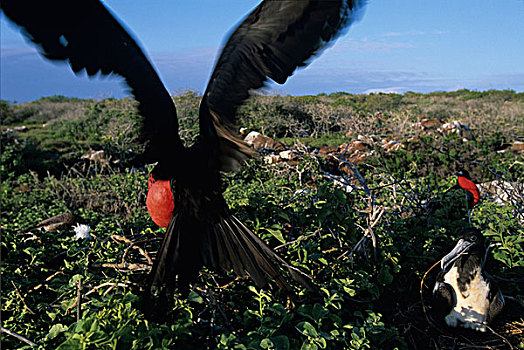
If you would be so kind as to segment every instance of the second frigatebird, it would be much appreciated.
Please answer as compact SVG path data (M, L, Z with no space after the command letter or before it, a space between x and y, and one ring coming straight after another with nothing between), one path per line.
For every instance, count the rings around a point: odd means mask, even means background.
M501 311L505 303L503 295L494 281L488 277L483 268L486 251L484 235L477 229L473 228L465 228L459 235L457 244L441 261L442 270L439 274L433 291L435 299L435 305L438 312L442 313L447 326L468 328L484 332L489 324Z

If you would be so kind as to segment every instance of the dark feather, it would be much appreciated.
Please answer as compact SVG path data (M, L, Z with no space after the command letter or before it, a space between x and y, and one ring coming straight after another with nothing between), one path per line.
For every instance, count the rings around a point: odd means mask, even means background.
M444 282L444 273L442 270L437 277L435 285L433 291L432 310L432 314L435 319L440 320L444 318L452 309L456 304L456 296L452 286Z
M457 283L461 294L466 298L469 294L467 291L472 280L476 275L478 273L478 269L481 264L481 257L476 254L472 254L470 253L458 259L455 263L458 267L460 274L457 280Z
M123 77L139 104L140 113L144 118L143 135L150 143L148 154L154 155L152 161L172 159L176 149L180 148L182 144L178 136L178 124L175 106L169 94L145 54L128 32L98 0L80 0L76 1L64 0L43 1L33 0L1 0L2 10L9 19L23 28L24 36L38 46L41 54L48 59L56 61L67 61L76 74L84 70L90 76L100 73L105 75L117 74Z
M500 314L505 305L505 299L500 288L498 284L491 275L490 275L485 271L483 271L483 277L489 285L489 291L488 298L489 302L488 317L488 322L492 322L495 317Z
M217 62L204 96L201 106L200 120L201 136L218 136L220 140L221 164L223 170L237 167L239 163L250 155L250 151L236 135L234 126L237 109L249 96L250 91L261 87L268 78L282 85L297 68L307 65L310 58L318 53L342 33L344 29L358 18L363 1L359 0L330 0L276 1L266 0L253 10L230 36Z
M490 291L488 297L489 301L488 318L488 322L492 322L493 319L501 312L505 305L505 301L501 291L499 287L495 284L493 280L489 279L490 287Z

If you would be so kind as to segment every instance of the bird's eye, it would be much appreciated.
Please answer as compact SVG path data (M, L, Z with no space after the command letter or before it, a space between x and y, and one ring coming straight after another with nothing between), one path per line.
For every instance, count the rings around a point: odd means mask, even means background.
M471 236L470 239L470 241L474 241L473 242L477 240L477 237L475 236Z

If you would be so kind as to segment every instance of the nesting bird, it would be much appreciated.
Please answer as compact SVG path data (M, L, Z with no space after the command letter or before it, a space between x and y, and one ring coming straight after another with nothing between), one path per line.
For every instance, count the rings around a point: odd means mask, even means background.
M47 232L56 232L60 230L71 229L74 225L83 224L84 220L80 217L69 212L66 212L46 219L36 224L22 229L17 233L24 233L29 231L33 229L42 228Z
M150 62L135 40L99 0L69 1L4 0L1 5L4 13L12 21L23 28L23 34L39 47L41 55L51 60L67 61L75 73L85 70L90 76L100 73L104 75L115 74L122 76L139 104L139 112L144 118L142 135L148 141L143 160L157 163L152 173L148 206L154 220L163 226L167 225L167 230L152 269L149 290L159 286L182 287L194 280L203 265L222 270L234 270L238 275L251 277L258 286L263 286L268 278L287 291L291 288L279 270L279 266L286 268L294 279L306 287L312 288L308 276L286 262L231 214L222 195L220 172L238 168L253 152L236 133L236 113L251 91L260 88L269 78L282 85L298 67L305 66L359 17L362 0L337 0L263 1L237 26L229 37L218 59L200 104L199 117L200 134L197 142L191 147L185 147L180 137L176 109L172 99Z
M504 298L500 290L493 280L488 277L483 269L486 250L484 237L478 229L472 228L466 228L459 234L459 240L456 245L441 261L442 270L439 274L433 291L435 308L443 315L445 323L451 327L462 327L484 332L489 324L501 311L505 303Z

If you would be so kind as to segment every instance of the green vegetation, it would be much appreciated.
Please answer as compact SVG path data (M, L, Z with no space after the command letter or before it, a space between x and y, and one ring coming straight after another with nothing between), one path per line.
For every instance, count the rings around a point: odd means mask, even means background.
M239 173L224 174L225 197L235 215L290 262L313 276L320 295L313 295L296 286L294 297L285 295L272 283L260 290L249 280L204 269L189 296L177 295L164 323L144 319L140 292L164 231L151 221L145 207L149 166L136 163L143 146L138 130L140 118L131 99L82 100L56 96L22 104L0 103L2 118L1 190L2 326L38 344L39 349L357 349L456 348L461 346L522 347L523 320L517 306L495 321L492 332L458 334L432 319L429 301L437 267L426 275L423 290L424 310L419 290L425 273L453 246L457 232L468 224L464 193L455 187L457 169L466 168L477 183L492 183L507 186L501 192L482 190L483 200L472 212L472 225L481 228L493 246L487 267L506 295L524 298L524 210L524 159L511 145L522 139L524 128L524 94L511 91L458 91L454 92L354 95L341 92L314 96L253 96L240 110L239 125L277 139L298 152L298 158L269 165L261 157L248 161ZM39 229L22 230L44 219L69 211L83 218L91 228L92 240L75 240L72 228L50 233ZM190 91L175 96L183 141L192 142L197 134L198 94ZM316 153L316 148L353 142L360 137L367 153L356 165L340 154L338 161ZM15 349L31 347L17 338L2 333L2 347ZM456 121L468 126L469 130L442 131L442 123ZM104 158L98 162L80 157L90 150L104 150ZM383 144L394 140L403 147L390 151ZM78 322L78 290L82 296ZM19 131L7 131L21 125L28 127ZM352 189L345 191L334 179Z

